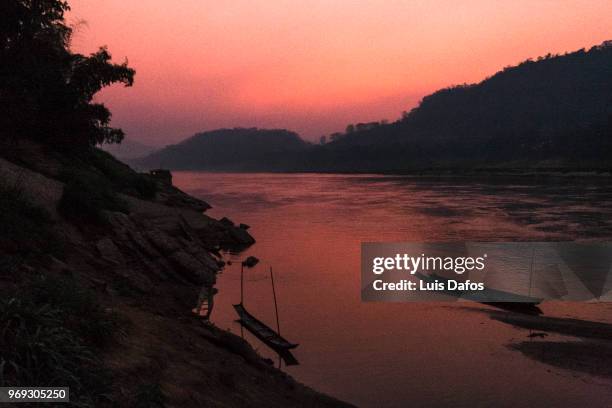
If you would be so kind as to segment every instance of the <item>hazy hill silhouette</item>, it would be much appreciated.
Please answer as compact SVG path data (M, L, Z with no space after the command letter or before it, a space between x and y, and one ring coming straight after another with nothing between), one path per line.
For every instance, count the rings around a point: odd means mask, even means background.
M164 167L174 169L228 170L237 171L262 170L281 170L290 164L285 161L285 157L291 157L294 153L306 150L309 144L301 139L296 133L280 129L271 130L252 128L236 128L232 129L222 129L199 133L175 145L171 145L151 154L136 163L143 167Z
M149 157L144 164L167 166L173 168L296 171L389 172L408 172L429 169L504 168L554 167L559 168L610 168L612 148L612 42L606 42L599 46L562 55L549 55L508 67L477 84L453 86L424 97L419 105L393 123L363 123L347 126L346 132L330 135L331 142L321 145L305 144L293 133L286 131L225 130L198 135L178 145L169 147Z

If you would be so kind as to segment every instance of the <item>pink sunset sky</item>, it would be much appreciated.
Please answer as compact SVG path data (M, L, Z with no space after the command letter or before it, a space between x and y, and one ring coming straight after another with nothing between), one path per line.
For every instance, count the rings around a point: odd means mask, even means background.
M98 99L108 105L114 114L113 125L124 128L128 138L155 146L174 143L197 132L223 127L259 127L292 129L308 140L346 128L346 124L384 119L396 120L403 111L414 107L423 96L439 88L454 84L477 82L506 66L547 53L560 53L598 44L612 37L612 1L533 0L497 1L492 0L440 1L355 0L335 1L243 0L219 1L197 0L164 1L158 0L72 0L68 20L77 27L72 49L84 53L92 52L106 44L118 63L126 57L137 72L134 88L113 87L100 93Z

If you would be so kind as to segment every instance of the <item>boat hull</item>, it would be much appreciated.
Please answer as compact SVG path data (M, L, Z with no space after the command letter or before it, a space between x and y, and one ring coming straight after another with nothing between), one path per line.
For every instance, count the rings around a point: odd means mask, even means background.
M235 304L234 307L239 317L237 321L239 323L256 337L271 348L275 350L288 350L296 348L298 344L289 342L272 329L249 313L242 304Z

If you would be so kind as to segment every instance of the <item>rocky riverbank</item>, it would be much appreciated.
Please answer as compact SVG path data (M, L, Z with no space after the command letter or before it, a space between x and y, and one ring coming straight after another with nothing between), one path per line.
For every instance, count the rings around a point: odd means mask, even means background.
M33 145L15 155L13 150L9 160L0 159L0 176L5 186L18 189L33 207L42 209L49 218L45 223L61 249L55 252L47 249L48 242L26 239L11 247L9 232L4 231L1 250L8 259L16 259L0 276L0 291L6 299L18 298L21 288L40 279L68 280L84 290L102 312L102 317L72 312L67 321L80 323L112 315L121 327L105 347L92 347L103 369L108 371L110 379L105 396L92 396L98 406L126 406L227 407L346 406L341 402L322 395L298 383L266 362L242 339L202 321L192 314L201 285L215 281L216 275L224 265L219 252L226 248L246 247L254 242L245 227L209 217L202 212L210 205L185 194L163 181L155 180L155 193L147 199L132 193L129 188L117 189L117 198L126 209L121 211L103 210L104 223L92 223L66 213L65 159ZM136 174L110 157L104 157L106 169L109 163L131 177ZM7 372L9 378L21 378L15 373ZM25 248L27 256L18 256Z

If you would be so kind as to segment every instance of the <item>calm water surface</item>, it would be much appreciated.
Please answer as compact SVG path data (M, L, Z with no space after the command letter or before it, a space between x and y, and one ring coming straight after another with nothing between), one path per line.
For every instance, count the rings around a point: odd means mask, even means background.
M280 309L281 331L285 337L300 344L295 353L301 365L283 368L298 380L321 391L364 407L445 406L612 406L612 380L530 357L510 347L521 342L578 340L552 333L544 339L526 337L530 332L491 318L489 307L471 303L407 304L367 304L360 301L360 242L365 241L421 241L612 240L612 190L606 181L549 180L535 185L522 180L498 182L455 179L433 180L404 177L366 175L266 174L223 174L176 172L175 185L211 203L210 215L249 224L257 243L237 259L255 254L262 262L246 274L245 303L249 311L274 327L274 310L268 267L273 266ZM238 262L226 268L219 277L213 321L221 327L240 333L231 304L239 302L240 272ZM544 315L612 323L612 305L557 303L544 303ZM245 333L249 341L264 355L273 357L263 344Z

